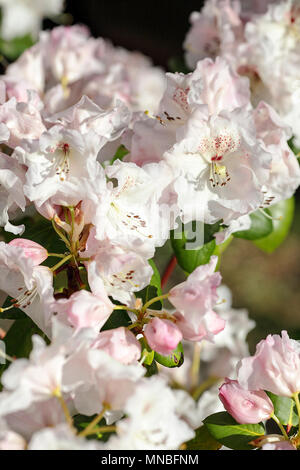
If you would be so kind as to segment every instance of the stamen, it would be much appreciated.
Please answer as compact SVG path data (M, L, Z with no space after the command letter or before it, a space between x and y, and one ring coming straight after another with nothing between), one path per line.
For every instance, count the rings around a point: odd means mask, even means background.
M9 310L13 308L19 308L26 309L26 307L30 306L37 295L37 289L35 285L31 291L27 290L26 287L17 289L22 291L21 292L19 296L15 299L11 299L12 304L8 307L2 308L0 308L0 313Z
M259 211L267 218L271 220L279 221L282 220L283 217L282 216L276 217L270 215L265 212L263 208L259 208Z

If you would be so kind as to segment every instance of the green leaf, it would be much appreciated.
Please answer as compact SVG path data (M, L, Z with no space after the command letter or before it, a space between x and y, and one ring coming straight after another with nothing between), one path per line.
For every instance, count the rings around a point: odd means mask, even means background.
M0 38L0 52L6 57L10 60L14 61L28 48L32 47L34 43L31 35L28 34L22 37L17 37L13 39L8 41Z
M269 235L273 230L273 223L271 219L264 215L262 209L250 214L251 221L251 225L250 229L236 232L232 234L234 237L239 238L250 240L255 240L260 239ZM270 215L269 209L265 209L266 214Z
M221 448L222 444L221 444L213 438L211 434L210 434L206 425L202 425L202 426L195 430L196 436L191 440L186 443L186 450L218 450Z
M158 374L159 371L158 370L157 364L155 360L150 364L152 365L143 365L147 370L145 377L152 377L150 376L154 375Z
M294 137L292 137L288 142L288 144L290 148L296 156L297 157L299 157L300 149L298 148L294 145Z
M281 424L286 425L297 426L299 418L295 411L296 410L295 403L291 398L278 396L268 391L267 393L271 400L274 406L274 413L279 420Z
M260 249L268 253L271 253L277 249L283 242L286 238L289 233L290 229L293 219L295 208L295 201L293 197L292 198L282 201L276 204L268 209L273 218L273 232L269 235L254 242Z
M149 366L153 363L154 357L154 352L150 347L145 339L146 338L140 338L139 341L140 342L142 347L142 351L141 356L143 365Z
M167 356L162 355L156 352L154 353L154 357L157 362L166 367L170 368L179 367L183 364L184 360L184 354L183 347L181 343L179 343L176 349L175 349Z
M124 145L120 145L117 150L113 158L111 159L110 163L111 165L118 159L122 161L123 159L129 152Z
M101 331L103 331L117 328L122 326L125 327L130 326L131 322L130 318L125 310L114 310L106 322L101 329Z
M194 222L185 225L181 233L174 231L171 232L171 243L179 265L185 272L190 273L194 271L197 267L208 263L216 248L216 243L213 234L219 230L220 224L209 225L194 221ZM199 234L203 230L204 243L195 249L187 249L189 244L195 243L196 239L196 233Z
M12 357L21 358L28 358L30 353L32 349L32 339L31 339L34 334L38 334L42 337L48 342L48 339L37 326L28 316L24 319L20 319L11 326L6 335L3 341L4 341L6 348L6 354ZM4 371L9 365L11 363L7 362L6 364L0 366L0 378Z
M143 303L144 304L153 298L157 297L162 295L161 283L161 279L160 274L152 258L151 260L148 261L153 270L153 274L149 285L140 291L135 294L137 298L141 298ZM157 301L151 305L151 309L157 310L161 310L162 306L161 301Z
M262 424L239 424L226 412L219 412L208 417L203 421L212 437L225 446L235 450L250 450L254 448L250 443L250 442L255 440L264 435L265 435L265 430Z

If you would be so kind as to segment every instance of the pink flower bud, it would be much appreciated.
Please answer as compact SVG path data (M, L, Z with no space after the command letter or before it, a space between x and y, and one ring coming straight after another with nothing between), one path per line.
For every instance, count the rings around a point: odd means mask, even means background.
M255 424L261 421L269 419L274 410L273 404L267 394L263 391L249 391L242 388L236 380L226 379L225 383L219 388L219 397L228 413L230 413L237 422L241 424Z
M48 253L46 249L37 243L33 241L21 238L17 238L8 243L10 244L9 245L21 248L23 249L24 255L32 260L34 266L40 265L48 256Z
M141 353L141 346L139 342L133 333L123 327L118 328L101 332L93 345L93 348L100 349L104 351L112 357L122 363L127 365L132 363L140 359Z
M168 355L176 348L178 344L182 339L182 334L179 328L172 322L168 320L162 320L158 318L153 318L147 325L144 332L148 343L151 349L163 355Z

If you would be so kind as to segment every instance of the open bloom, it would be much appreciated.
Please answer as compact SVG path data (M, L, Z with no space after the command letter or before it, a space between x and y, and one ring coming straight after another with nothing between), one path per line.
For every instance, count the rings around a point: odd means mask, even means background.
M187 424L181 404L183 400L181 395L179 395L173 390L167 387L166 383L159 377L155 376L143 381L136 385L134 393L127 400L124 409L127 417L118 423L117 428L117 436L110 439L105 449L165 450L176 449L183 443L193 438L194 433L191 427Z
M286 331L282 331L281 336L277 335L270 335L259 343L256 348L255 356L242 359L238 365L237 376L238 381L242 387L248 390L267 390L277 395L290 397L294 394L300 392L300 347L297 341L290 339Z
M25 312L39 327L44 332L49 336L51 331L49 306L53 299L53 275L51 271L48 267L37 264L41 257L32 256L32 250L23 249L16 241L11 244L6 244L0 241L0 289L5 292L13 298L13 304ZM39 247L39 255L43 252L42 247Z

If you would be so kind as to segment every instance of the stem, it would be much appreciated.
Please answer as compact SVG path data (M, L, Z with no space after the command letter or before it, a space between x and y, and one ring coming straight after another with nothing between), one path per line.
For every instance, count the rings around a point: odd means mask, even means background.
M221 378L212 376L213 377L210 377L197 387L195 391L192 394L192 398L193 396L194 400L198 400L202 393L221 380L219 379Z
M162 288L165 286L173 272L177 264L177 260L175 254L171 259L163 275L161 282L161 286Z
M56 391L55 393L54 391L54 395L58 400L59 401L65 416L67 422L72 429L73 429L73 421L66 403L60 391Z
M197 387L199 379L200 366L201 354L201 346L195 342L194 346L194 350L192 364L190 372L191 380L191 390L193 390Z
M105 413L109 408L108 406L104 406L102 412L97 415L85 429L81 432L79 434L80 437L84 437L90 434L92 434L94 433L94 429L97 425L102 419L103 418Z
M136 314L137 316L137 312L138 313L136 309L130 308L126 306L114 305L114 310L125 310L130 311Z
M57 234L64 242L69 249L71 249L71 246L68 240L60 231L56 226L56 224L53 218L52 220L52 225L54 229Z
M167 294L166 294L159 296L156 297L152 299L147 302L146 303L143 307L142 310L142 312L145 312L149 306L158 301L161 300L168 298L169 294L168 292Z
M298 433L297 434L296 438L299 438L300 436L300 403L299 399L298 392L294 394L293 393L292 397L294 400L296 404L297 411L299 419Z
M87 434L85 434L85 436L93 434L102 434L111 432L115 432L117 428L116 427L116 426L111 425L113 426L108 426L96 427L91 431Z
M51 268L50 268L53 272L55 271L61 266L69 260L69 259L73 257L73 254L71 254L67 256L59 262L54 266Z
M275 414L272 414L271 417L276 423L280 429L282 433L287 440L289 440L289 438L286 432L286 431L283 426L280 422L278 418L277 418Z
M66 256L64 254L50 253L48 253L48 257L52 257L63 258Z

